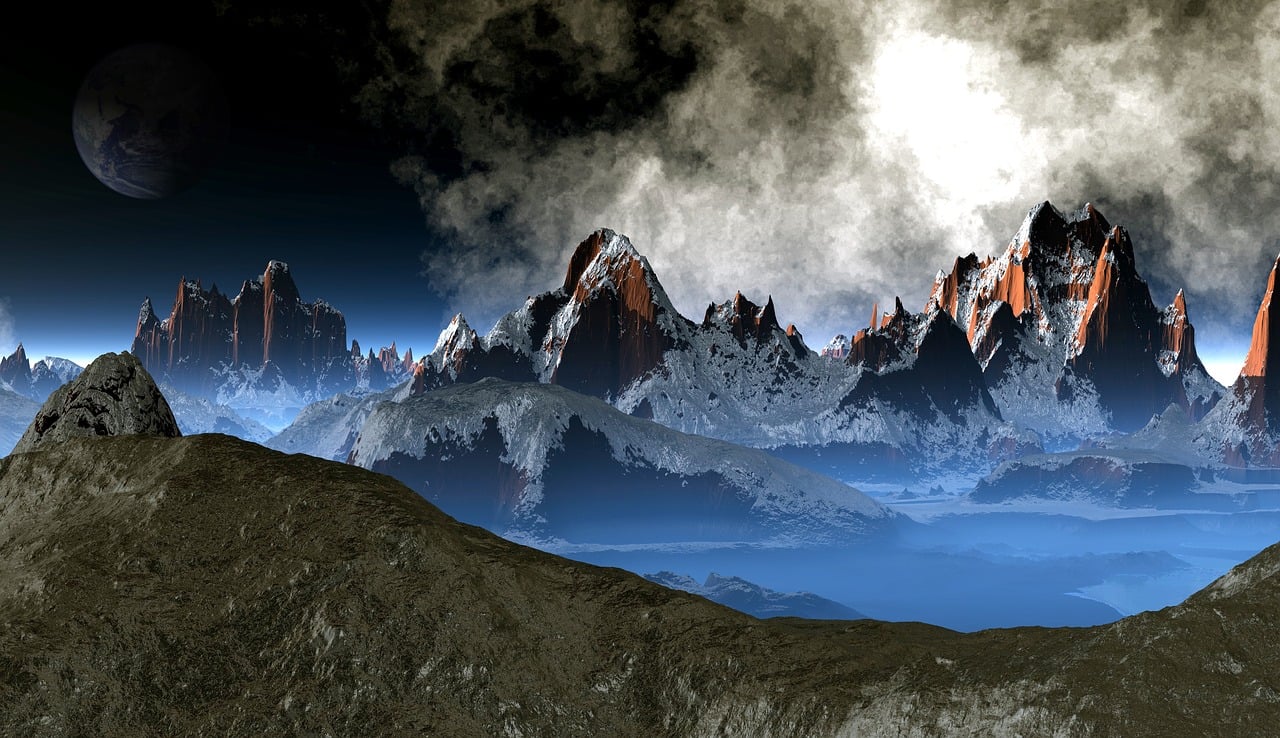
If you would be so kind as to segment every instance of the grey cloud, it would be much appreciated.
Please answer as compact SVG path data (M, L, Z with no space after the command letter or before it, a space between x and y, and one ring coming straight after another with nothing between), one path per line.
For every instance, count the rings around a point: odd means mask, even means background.
M1071 209L1090 199L1135 234L1142 267L1162 301L1186 285L1203 341L1246 332L1280 228L1280 89L1272 75L1280 66L1280 3L1136 2L875 2L718 0L419 3L400 0L387 6L375 73L367 75L357 99L366 116L404 137L409 150L393 171L418 192L435 245L423 254L430 283L480 323L512 306L513 298L557 283L568 250L592 229L608 225L628 234L654 265L680 309L693 313L739 289L757 297L773 294L782 319L795 321L814 344L865 323L872 299L922 305L934 272L962 253L1000 249L1029 207L1046 198Z
M11 351L16 344L16 334L15 323L10 308L8 299L0 297L0 348L6 352Z

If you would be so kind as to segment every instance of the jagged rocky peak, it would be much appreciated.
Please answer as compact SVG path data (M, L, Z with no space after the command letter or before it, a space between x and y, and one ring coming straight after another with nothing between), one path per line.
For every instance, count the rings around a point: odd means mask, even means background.
M851 365L862 365L878 372L888 369L916 352L922 328L926 321L926 316L909 314L896 296L894 311L877 315L878 303L873 308L870 327L855 332L845 362Z
M848 354L850 346L850 339L844 334L836 334L821 351L820 355L825 358L834 359L844 359Z
M33 451L46 444L59 442L75 437L114 436L135 434L174 437L181 435L170 407L151 376L136 357L128 353L106 353L94 360L77 378L61 387L49 397L15 447L14 453Z
M434 356L450 354L471 349L478 340L478 335L470 326L463 315L457 312L439 336L431 355Z
M1158 309L1137 269L1132 241L1126 229L1109 222L1092 203L1066 214L1045 201L1031 209L1002 253L980 260L973 254L956 259L952 272L938 274L929 300L951 314L964 331L996 397L1003 398L1002 412L1019 412L1008 403L1026 403L1024 375L1055 376L1054 392L1041 398L1047 407L1096 403L1112 430L1135 431L1173 402L1197 418L1219 401L1221 389L1205 371L1194 349L1194 333L1186 316L1185 297L1176 298L1170 310ZM1077 417L1074 410L1064 410L1064 418Z
M438 373L444 372L448 374L449 379L456 380L463 371L471 352L481 343L478 334L471 328L462 313L454 314L450 322L438 337L437 342L431 353L415 364L411 363L409 367L414 379L413 391L418 394L425 381L424 370L428 368L422 365L427 362Z
M149 330L160 323L154 311L153 303L148 295L144 300L140 308L137 327L135 336L140 335L146 330Z
M231 300L215 286L206 291L198 280L181 279L170 316L159 321L149 298L142 304L131 350L152 373L182 390L206 397L213 391L213 374L228 368L258 370L272 361L284 379L295 386L308 386L336 375L331 364L352 361L347 345L345 320L341 313L321 300L303 303L287 264L271 260L261 276L244 281L238 294Z
M19 343L14 353L7 357L0 357L0 381L13 387L17 388L30 382L31 378L31 370L29 360L22 343Z
M748 299L739 290L732 299L720 304L710 304L704 315L702 327L722 326L728 329L741 344L750 338L760 341L768 339L774 332L782 330L776 318L776 311L771 295L764 306L760 306Z
M974 254L957 258L950 273L939 272L929 299L951 313L957 323L966 329L972 344L981 332L980 316L992 302L1008 302L1017 318L1029 313L1051 331L1066 331L1061 335L1074 335L1079 325L1056 325L1064 321L1073 322L1070 315L1059 315L1052 305L1066 299L1085 299L1100 253L1114 229L1091 203L1072 213L1064 214L1045 201L1030 210L1016 233L1000 255L981 260ZM1130 246L1128 262L1133 263Z
M540 379L596 396L612 396L658 367L666 351L675 343L671 330L677 315L651 268L626 237L607 229L598 230L579 244L571 258L560 295L568 296L568 301L556 307L562 298L553 293L535 298L527 306L535 327L542 322L541 312L551 312L544 336L529 335L540 346L546 363Z
M1231 388L1231 397L1217 406L1205 419L1205 430L1202 437L1207 446L1215 449L1221 460L1231 466L1280 467L1280 380L1275 376L1280 369L1280 295L1277 291L1277 275L1280 270L1280 257L1276 258L1269 273L1265 289L1254 322L1250 346L1244 365Z
M1182 371L1200 362L1194 343L1194 328L1190 322L1183 290L1179 290L1171 304L1162 312L1162 344L1163 350L1160 357L1161 368L1169 375Z
M401 361L397 346L394 340L390 347L381 347L378 353L378 360L381 365L384 372L388 374L396 374L402 369Z
M1280 257L1278 257L1269 274L1267 286L1255 319L1249 350L1240 377L1266 378L1270 370L1280 368L1280 307L1280 294L1277 290L1277 273L1280 269Z
M600 228L578 244L570 259L562 289L571 296L583 282L588 289L600 286L603 281L612 277L627 277L634 263L640 267L641 257L628 238L606 228Z
M270 260L262 277L263 290L274 302L287 303L294 303L302 301L300 294L287 263L276 260Z

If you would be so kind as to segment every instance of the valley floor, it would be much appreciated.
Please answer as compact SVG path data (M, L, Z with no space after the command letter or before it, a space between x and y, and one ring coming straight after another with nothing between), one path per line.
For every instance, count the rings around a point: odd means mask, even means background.
M839 548L785 548L748 545L672 544L649 546L589 545L542 542L538 547L579 560L638 572L674 571L701 579L710 573L739 577L780 592L808 591L883 620L924 622L962 631L1021 626L1085 626L1111 622L1127 615L1174 605L1280 538L1280 509L1228 512L1123 510L1072 503L1021 505L976 505L956 496L904 501L881 498L920 524L908 527L900 539Z

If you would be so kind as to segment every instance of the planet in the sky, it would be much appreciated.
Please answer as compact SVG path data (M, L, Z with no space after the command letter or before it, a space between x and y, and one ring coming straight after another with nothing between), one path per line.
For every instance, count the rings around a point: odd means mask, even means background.
M198 181L217 155L226 131L226 101L216 76L198 57L183 49L163 44L144 44L125 47L105 57L90 71L79 90L73 109L73 135L80 157L96 178L116 192L139 199L157 199L180 192Z

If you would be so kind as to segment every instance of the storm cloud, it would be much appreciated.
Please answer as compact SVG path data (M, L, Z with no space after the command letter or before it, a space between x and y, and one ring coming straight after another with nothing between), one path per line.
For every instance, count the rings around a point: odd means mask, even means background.
M1280 76L1280 3L1050 2L887 2L719 0L422 3L400 0L387 6L374 71L362 80L356 100L366 118L403 136L408 148L392 171L418 192L431 236L422 261L430 284L480 324L558 282L569 250L591 230L606 225L627 234L652 263L679 309L692 315L739 289L758 300L771 293L783 322L795 322L814 344L865 324L872 303L897 296L921 309L935 272L971 250L981 255L1001 250L1029 207L1047 198L1064 210L1092 200L1112 221L1129 227L1157 302L1186 286L1202 344L1243 345L1280 232Z

